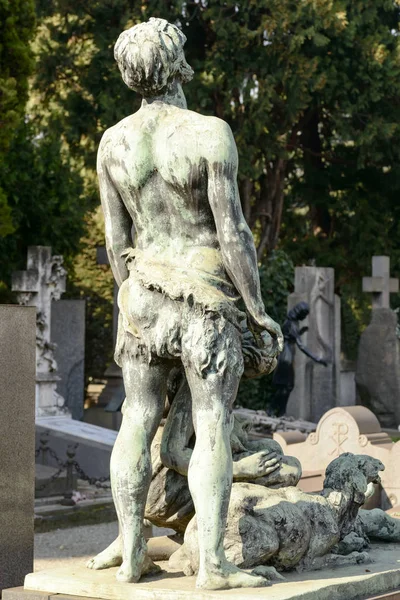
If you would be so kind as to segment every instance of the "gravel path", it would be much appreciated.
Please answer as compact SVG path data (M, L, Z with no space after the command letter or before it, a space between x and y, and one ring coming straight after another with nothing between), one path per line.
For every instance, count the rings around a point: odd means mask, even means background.
M65 566L71 564L84 564L92 557L107 547L115 538L118 534L118 526L117 522L83 526L67 529L61 529L45 533L41 533L35 534L34 569L36 571L59 566Z

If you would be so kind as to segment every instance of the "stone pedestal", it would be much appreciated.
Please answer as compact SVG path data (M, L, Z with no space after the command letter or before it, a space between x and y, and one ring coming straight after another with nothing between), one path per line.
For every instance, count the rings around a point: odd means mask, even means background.
M33 535L35 468L34 462L35 450L35 352L36 312L35 308L6 305L0 305L0 474L0 591L5 588L22 585L25 575L33 570Z
M81 597L100 598L107 600L218 600L222 598L240 600L272 599L279 600L357 600L361 598L370 599L381 593L381 600L391 597L387 593L400 587L400 570L398 560L398 547L393 543L371 549L371 563L358 564L317 571L298 573L294 572L284 573L285 581L274 581L271 587L262 588L209 591L195 588L195 577L184 577L182 572L171 571L165 562L159 563L164 570L159 576L145 577L138 584L122 583L115 581L116 568L100 571L93 571L77 565L48 570L28 575L25 582L25 590L14 590L6 591L3 600L73 600L72 594L77 600Z
M288 311L299 302L304 301L309 304L310 312L308 318L300 324L305 326L309 329L302 337L303 344L315 355L328 361L328 367L317 364L296 348L294 364L295 374L295 386L290 396L287 409L287 414L294 417L315 422L328 410L336 406L340 391L340 300L334 293L334 269L317 267L296 267L295 274L295 292L288 297Z

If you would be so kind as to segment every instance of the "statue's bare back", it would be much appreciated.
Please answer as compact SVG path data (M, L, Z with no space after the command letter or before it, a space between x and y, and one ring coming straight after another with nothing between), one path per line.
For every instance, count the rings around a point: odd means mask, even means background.
M236 152L230 131L225 122L215 117L206 117L188 110L158 102L150 104L144 103L138 111L107 131L101 149L101 154L105 159L111 149L113 160L108 162L109 173L133 222L136 233L136 247L151 255L180 266L193 267L226 278L215 221L208 194L209 171L217 164L235 168L230 157L233 149L233 158L236 163ZM205 259L205 248L214 249L211 261Z

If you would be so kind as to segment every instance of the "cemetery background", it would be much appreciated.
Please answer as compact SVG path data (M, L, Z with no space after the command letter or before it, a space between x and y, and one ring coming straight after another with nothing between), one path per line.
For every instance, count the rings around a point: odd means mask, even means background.
M125 88L119 78L110 49L121 29L152 15L178 21L188 37L187 56L198 74L187 90L189 106L204 113L218 115L229 122L237 142L240 162L239 185L244 213L252 228L258 251L263 298L270 316L282 323L295 288L295 265L335 270L333 291L342 302L335 329L335 373L331 373L326 409L335 405L333 387L337 384L340 367L346 362L350 385L361 332L370 321L370 298L362 292L361 275L368 272L372 255L389 255L394 278L400 269L398 232L400 169L399 103L398 4L380 0L366 10L362 2L304 2L294 8L289 1L262 0L250 6L234 2L162 2L151 0L135 8L128 0L120 0L112 10L106 0L89 9L71 2L20 0L3 9L4 62L0 66L0 74L8 95L0 110L7 127L2 129L0 144L0 254L8 259L0 261L0 302L17 302L11 283L13 272L25 270L28 246L51 247L53 255L62 255L68 276L62 302L75 302L77 316L72 319L72 303L67 314L81 336L80 349L58 342L58 367L66 370L56 389L64 397L68 396L65 374L76 368L81 387L83 357L86 405L96 400L113 366L113 282L110 267L97 261L97 251L105 243L94 168L96 151L103 129L139 106L139 99ZM265 409L273 390L269 376L242 382L237 404L254 409ZM69 327L58 303L52 312L53 343L63 339ZM76 420L82 417L82 391L66 402ZM82 353L82 315L85 302L85 349ZM298 388L291 401L292 413L298 416L296 396L301 382L298 377ZM400 306L400 295L391 294L391 307ZM316 422L323 411L302 414ZM114 93L104 92L104 81ZM69 366L66 360L76 353Z
M94 171L95 153L102 130L138 106L139 100L120 82L110 49L121 29L152 14L180 22L188 37L187 54L198 75L186 90L191 108L220 116L230 123L237 142L240 160L239 184L244 212L253 229L258 248L266 304L273 317L282 321L286 306L286 295L293 291L293 265L311 264L335 268L335 291L342 299L342 347L347 359L355 360L360 331L369 323L369 299L361 293L360 273L367 273L371 255L390 255L394 277L400 266L398 235L399 147L398 122L399 67L397 53L398 4L381 0L365 10L362 2L303 2L294 9L291 3L262 0L248 7L234 2L161 2L151 0L139 7L122 0L111 10L106 0L89 9L68 2L19 0L4 14L16 35L7 37L3 53L11 59L5 62L1 76L10 88L8 103L1 109L11 126L2 130L0 179L2 216L0 254L8 258L0 264L1 301L16 301L10 290L11 272L24 269L28 245L47 245L64 258L68 276L65 298L86 300L85 382L101 379L112 358L112 279L109 267L96 263L96 248L104 243ZM239 403L263 409L270 391L268 379L243 383ZM400 304L397 296L391 298L393 309ZM104 93L105 79L113 93Z
M400 274L399 202L400 175L399 96L399 4L380 0L366 9L363 2L304 2L295 7L289 1L261 0L249 6L236 2L172 1L168 3L150 0L139 7L126 0L111 5L105 0L85 6L68 1L17 0L0 8L0 35L3 45L0 61L0 82L5 100L0 106L0 162L0 304L17 303L16 291L12 291L12 273L25 270L28 246L50 246L54 255L62 255L67 276L63 301L53 302L51 321L59 369L78 367L79 390L84 376L85 395L89 404L88 385L96 397L106 379L105 373L112 363L113 315L113 283L110 267L97 261L97 249L105 244L94 170L95 154L102 130L138 106L138 98L123 87L112 58L112 45L121 29L153 15L179 21L188 38L187 55L197 74L187 93L190 107L207 114L216 114L230 123L237 143L240 160L239 186L244 213L252 228L258 250L263 297L270 316L282 323L289 304L296 299L295 267L334 269L334 285L330 292L340 298L341 359L353 373L360 336L371 320L371 297L362 291L362 276L371 273L371 256L390 255L392 278ZM240 406L265 409L273 390L268 377L243 382L237 399ZM391 452L390 437L376 428L367 432L351 421L346 443L362 437L383 452ZM316 438L295 438L291 433L275 435L288 452L305 458ZM92 475L102 476L114 436L110 431L110 438L87 470ZM82 395L74 396L73 419L82 418ZM345 444L339 419L348 422L347 414L335 413L339 444ZM108 493L81 485L81 491L98 496L99 507ZM64 343L67 330L74 341L79 330L80 344L73 348ZM67 444L55 445L50 445L65 462ZM400 490L389 488L393 507L398 504ZM400 307L400 295L394 292L389 300L392 308ZM82 352L82 317L85 304L85 348ZM320 473L307 478L311 486L320 485ZM57 391L67 398L64 376ZM36 435L36 448L40 445L41 428ZM99 467L97 474L90 469L97 460ZM114 518L103 513L100 519Z

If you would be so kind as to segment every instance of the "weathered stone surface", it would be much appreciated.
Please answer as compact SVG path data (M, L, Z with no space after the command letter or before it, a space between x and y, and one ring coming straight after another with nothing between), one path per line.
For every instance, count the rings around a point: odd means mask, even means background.
M289 487L273 490L249 483L237 483L232 486L224 544L228 560L242 568L252 568L267 564L285 570L294 568L306 570L332 565L356 562L365 562L369 558L362 552L343 557L335 556L333 549L354 527L359 509L364 502L369 485L379 480L379 473L385 468L380 461L370 457L345 453L331 462L327 468L322 495L310 495L304 493L296 487ZM169 559L171 566L183 565L186 573L190 574L199 571L199 559L196 516L186 529L183 546Z
M337 400L337 406L352 406L356 404L356 395L355 372L356 365L355 362L346 360L341 360L340 367L340 394Z
M281 446L284 453L296 457L300 462L304 471L309 477L312 472L323 472L331 460L345 452L368 455L379 459L385 466L385 470L381 475L381 483L382 489L380 507L386 509L400 504L400 442L393 443L390 437L382 431L381 427L375 415L367 408L360 406L338 407L327 412L319 421L316 432L312 433L304 440L299 440L302 434L294 435L290 432L276 432L273 437ZM302 481L298 484L302 487Z
M57 384L57 391L65 400L65 405L71 413L73 419L82 420L84 411L84 366L85 344L85 300L60 300L52 303L51 318L51 328L52 342L56 344L54 352L58 367L58 373L60 380Z
M362 526L363 532L367 535L369 539L376 540L400 543L400 519L392 517L385 512L379 509L373 509L371 510L363 510L359 512L359 520Z
M397 427L400 423L400 344L396 334L397 316L390 308L375 308L372 312L371 322L362 334L359 345L356 372L357 399L359 403L371 409L378 418L383 427Z
M241 589L225 591L208 591L195 589L195 577L182 577L177 571L171 571L166 563L159 563L164 570L161 576L146 576L139 584L128 584L115 581L116 568L98 572L94 572L81 567L65 567L32 574L26 578L26 586L37 589L48 589L51 600L63 599L65 595L74 594L76 600L80 597L91 598L102 598L106 600L220 600L226 598L237 600L250 600L264 598L275 600L357 600L383 594L383 600L387 598L390 591L400 587L400 570L398 560L398 546L390 544L386 546L375 546L371 552L372 562L366 566L362 564L307 573L306 578L303 574L293 573L285 573L285 581L274 582L272 586L266 589ZM21 594L20 596L12 596L3 600L34 600ZM44 595L35 600L48 600ZM59 596L53 596L56 592Z
M294 379L295 384L288 403L287 414L293 417L316 422L328 410L337 405L337 399L340 395L340 300L334 293L334 269L318 267L296 267L295 274L295 292L288 297L288 311L301 301L308 303L310 310L308 318L301 324L309 328L303 335L302 339L304 344L315 355L328 361L327 367L315 363L301 352L296 349L294 365L295 375Z
M38 591L24 590L23 586L12 588L3 590L2 595L2 600L49 600L51 594L44 592Z
M0 305L0 474L0 593L3 588L21 585L25 575L33 569L33 518L34 496L34 444L35 396L35 354L36 312L34 308Z

